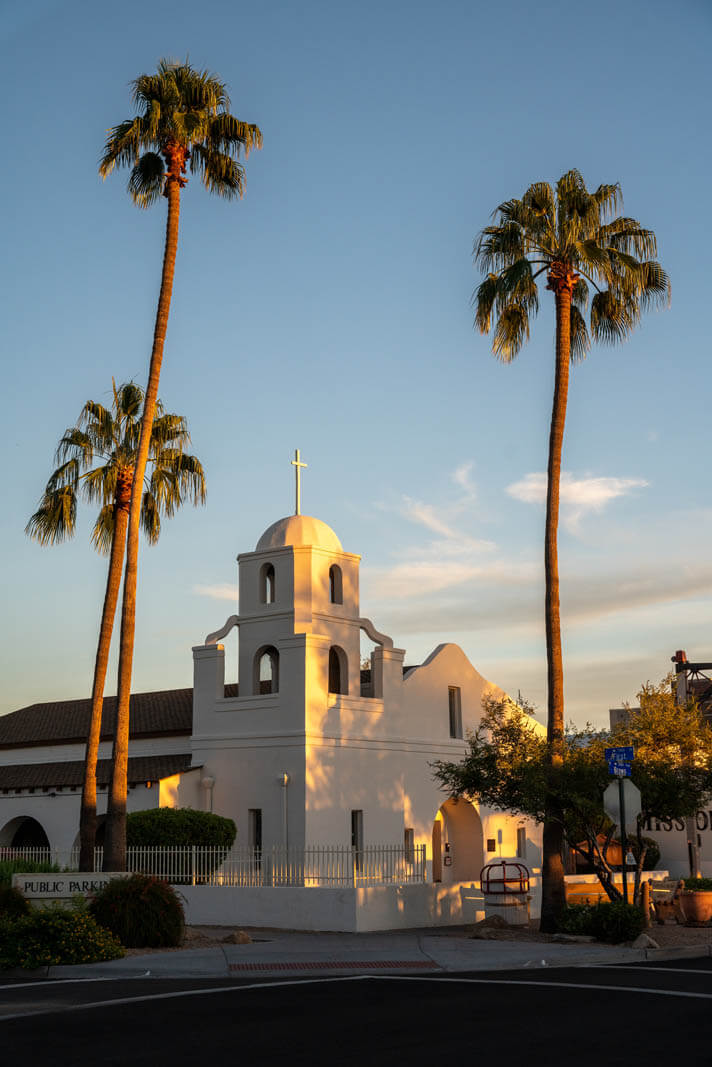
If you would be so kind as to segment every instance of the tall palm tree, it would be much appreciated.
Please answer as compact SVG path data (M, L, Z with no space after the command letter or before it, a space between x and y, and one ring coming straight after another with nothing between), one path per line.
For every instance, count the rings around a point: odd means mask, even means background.
M238 156L263 143L259 128L235 118L229 111L230 102L224 83L208 72L195 70L187 63L160 60L156 74L138 76L132 83L134 103L139 113L110 130L98 170L104 179L118 166L131 166L127 189L135 204L146 209L162 195L167 198L168 206L162 276L139 447L135 467L128 525L122 613L116 725L108 812L104 870L124 870L126 860L126 812L129 711L135 623L140 497L158 388L172 292L178 238L181 192L187 183L186 168L199 176L208 191L229 199L243 195L244 171Z
M584 357L592 340L608 343L622 342L639 322L643 309L669 299L669 279L655 258L658 250L655 235L634 219L616 214L623 201L619 184L601 185L590 194L579 172L571 169L553 186L543 181L532 184L521 198L502 202L493 214L493 224L484 228L474 244L475 263L487 274L474 293L475 323L481 333L488 333L494 324L493 353L507 363L515 357L530 334L530 317L539 310L538 278L543 275L555 301L555 386L550 429L545 540L546 603L545 608L548 681L548 736L551 791L544 824L542 930L552 931L564 902L564 875L561 855L563 830L555 799L555 780L563 759L564 711L557 544L560 474L570 363ZM589 308L589 284L596 291L590 301L589 326L584 317Z
M101 506L90 537L97 550L110 557L94 671L90 725L86 751L80 818L80 870L93 870L96 833L96 770L101 727L104 688L123 563L127 525L143 404L143 390L133 382L113 387L113 402L110 409L90 400L84 405L76 425L66 430L55 453L58 466L49 479L38 508L26 525L26 532L42 544L58 543L74 535L78 496ZM161 532L161 514L171 517L187 498L195 504L205 501L205 479L200 461L182 450L190 440L185 417L164 412L158 400L149 445L150 476L144 478L140 524L150 544L156 543Z

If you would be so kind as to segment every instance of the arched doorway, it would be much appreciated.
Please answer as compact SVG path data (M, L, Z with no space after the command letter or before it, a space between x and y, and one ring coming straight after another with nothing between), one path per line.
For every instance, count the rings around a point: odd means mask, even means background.
M50 842L44 829L38 821L28 816L19 816L9 821L0 831L0 847L7 847L15 849L50 849Z
M450 798L441 807L434 821L432 837L432 876L434 882L450 883L477 880L483 865L483 831L480 816L472 804L468 800Z

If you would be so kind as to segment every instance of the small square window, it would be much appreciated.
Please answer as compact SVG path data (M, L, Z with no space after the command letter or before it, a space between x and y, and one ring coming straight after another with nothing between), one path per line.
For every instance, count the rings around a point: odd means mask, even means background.
M522 826L517 828L517 850L516 854L518 858L526 858L526 828Z
M487 839L487 853L493 852L491 853L496 852L496 839Z
M414 863L414 828L406 828L404 831L404 841L405 859L407 863Z

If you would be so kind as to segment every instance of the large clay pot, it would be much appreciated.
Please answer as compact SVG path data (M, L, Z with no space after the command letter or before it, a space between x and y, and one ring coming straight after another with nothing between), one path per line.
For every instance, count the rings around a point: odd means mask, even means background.
M680 897L680 903L683 914L688 924L703 924L712 920L712 891L694 891L683 890Z

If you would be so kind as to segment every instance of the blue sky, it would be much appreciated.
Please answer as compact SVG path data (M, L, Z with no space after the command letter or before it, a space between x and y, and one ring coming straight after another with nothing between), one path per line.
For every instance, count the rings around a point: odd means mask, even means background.
M6 504L0 516L3 600L1 710L89 693L106 562L88 546L91 513L85 508L73 543L42 549L22 533L48 476L57 440L88 398L108 400L111 378L145 381L160 272L165 206L141 213L129 202L122 173L100 182L96 166L107 128L132 113L127 82L166 55L219 72L230 86L233 113L262 127L265 147L249 157L245 199L225 204L191 181L185 191L175 288L160 392L167 408L186 415L208 478L208 505L167 522L159 545L142 553L134 689L191 685L191 648L233 611L237 552L251 550L267 525L293 509L292 455L299 446L306 461L302 509L329 522L347 550L362 553L362 610L418 663L439 641L456 641L485 676L545 708L542 473L545 469L553 377L553 307L544 299L530 342L512 366L500 365L472 326L472 241L499 202L577 166L589 184L620 180L627 212L655 230L673 289L671 309L649 314L632 339L618 348L596 347L571 376L560 547L567 715L602 722L608 708L633 697L641 682L663 676L677 647L693 658L712 659L711 517L705 478L709 414L708 217L691 206L707 200L710 172L708 67L712 13L707 1L602 0L591 10L552 0L535 5L513 0L503 8L480 2L233 2L122 4L29 0L5 7L0 25L8 149L2 170L5 375L1 399Z

